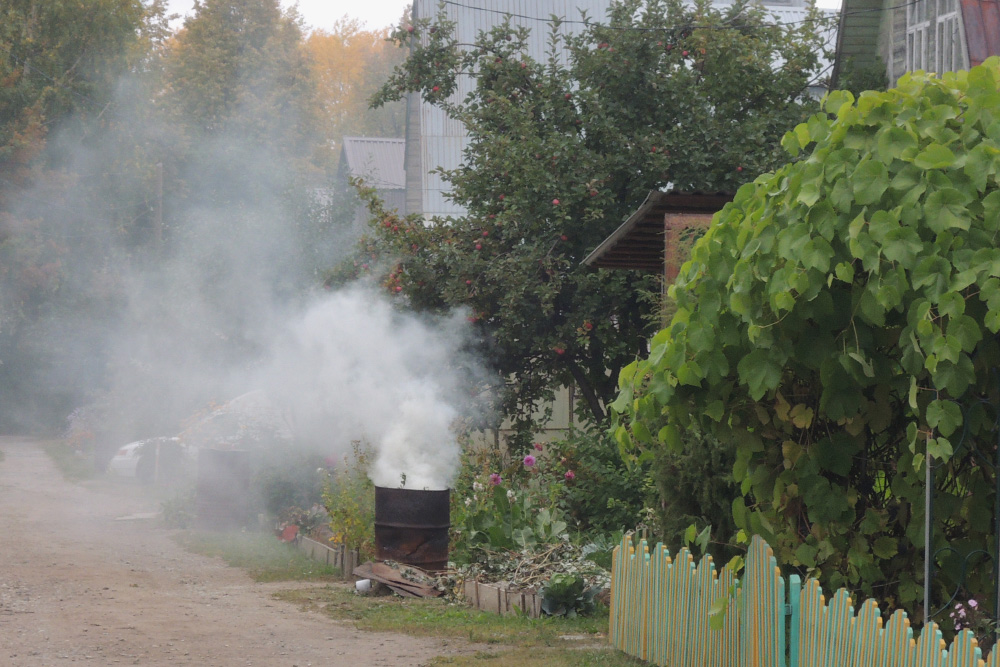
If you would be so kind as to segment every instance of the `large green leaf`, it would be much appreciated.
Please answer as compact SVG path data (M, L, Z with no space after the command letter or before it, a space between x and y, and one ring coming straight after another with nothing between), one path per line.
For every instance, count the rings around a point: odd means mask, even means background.
M887 536L877 537L872 546L872 551L878 558L883 559L893 558L898 552L898 543L896 539Z
M916 137L902 127L894 126L888 126L879 131L878 136L878 146L879 156L882 162L888 164L893 160L901 157L906 153L916 148L917 144Z
M962 423L962 415L960 407L954 402L947 400L935 399L928 406L926 410L926 419L929 427L936 429L945 436L950 436Z
M955 228L968 231L971 221L967 206L969 201L965 194L954 188L944 188L931 193L927 198L924 208L924 213L929 227L937 232Z
M828 272L830 268L830 261L834 254L834 250L828 241L821 237L814 237L808 241L802 249L800 256L800 260L805 267L818 270L824 273Z
M851 178L853 189L854 198L857 203L863 205L877 203L889 185L888 170L884 164L866 158L856 168Z
M755 400L760 400L767 391L775 389L780 381L782 370L781 365L777 363L770 352L764 349L756 349L745 356L739 363L737 369L741 380L747 387L751 397Z
M956 159L954 153L947 147L936 143L932 143L918 154L914 160L914 164L922 169L943 169L953 165Z

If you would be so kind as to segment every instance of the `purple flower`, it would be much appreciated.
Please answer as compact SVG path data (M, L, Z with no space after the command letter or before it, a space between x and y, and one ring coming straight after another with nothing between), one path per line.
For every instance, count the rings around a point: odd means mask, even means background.
M573 470L567 470L564 475L564 476L567 481L571 481L575 478L575 474Z
M523 459L523 465L528 468L530 468L534 466L536 462L535 456L528 454Z
M497 473L492 473L489 477L490 481L492 485L496 486L502 483L502 476Z
M978 603L975 599L971 599L969 600L968 601L968 606L974 609L978 607Z
M534 449L538 451L542 451L543 449L543 444L539 442L535 442L533 446L534 446Z

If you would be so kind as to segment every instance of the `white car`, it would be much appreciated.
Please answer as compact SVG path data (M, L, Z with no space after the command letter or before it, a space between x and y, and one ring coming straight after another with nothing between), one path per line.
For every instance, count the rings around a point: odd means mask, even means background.
M160 450L161 477L168 469L172 477L180 464L193 458L193 453L183 445L178 437L157 437L133 442L122 446L109 462L107 468L107 472L120 476L137 478L145 482L153 481L157 460L157 448Z

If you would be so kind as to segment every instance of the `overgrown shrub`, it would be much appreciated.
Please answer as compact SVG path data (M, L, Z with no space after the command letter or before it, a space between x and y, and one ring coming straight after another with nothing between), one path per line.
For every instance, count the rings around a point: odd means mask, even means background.
M711 525L712 539L717 542L734 543L737 530L732 515L732 500L741 496L739 486L733 481L732 463L735 458L735 449L710 436L693 429L686 433L685 446L679 450L660 448L652 452L651 476L655 482L659 500L655 506L656 532L671 549L678 549L684 542L685 532L693 523L699 530ZM725 562L730 554L713 550L720 562Z
M648 462L639 462L634 465L626 465L612 436L602 429L573 429L566 439L545 445L559 463L558 468L565 473L572 470L573 478L565 483L565 502L567 510L581 531L599 533L633 529L645 520L645 508L655 502L656 491Z
M196 518L197 495L195 486L193 485L177 491L174 495L161 503L161 510L163 522L167 527L185 529L193 526Z
M612 406L622 417L616 433L624 449L700 452L689 431L710 433L733 448L732 469L741 494L732 507L736 527L767 539L781 565L815 576L830 590L844 586L915 613L923 597L924 521L931 520L935 594L944 602L961 583L965 555L992 540L999 391L996 369L1000 363L1000 162L1000 59L993 57L977 68L935 76L918 72L902 77L895 89L859 95L834 90L824 101L824 110L787 134L782 142L793 161L741 188L695 247L671 291L678 307L670 325L654 338L649 355L620 374L621 393ZM983 600L992 588L989 567L966 571L964 590ZM933 517L923 514L927 466L932 465Z
M252 483L259 497L262 509L271 517L279 517L289 508L309 508L322 502L325 477L317 472L325 469L325 458L319 455L297 451L288 446L270 450L263 454L253 478Z
M333 534L330 541L359 549L362 559L374 557L375 488L369 476L369 468L371 461L371 452L363 442L354 442L351 453L345 456L326 476L322 496L324 505L330 517L329 526Z

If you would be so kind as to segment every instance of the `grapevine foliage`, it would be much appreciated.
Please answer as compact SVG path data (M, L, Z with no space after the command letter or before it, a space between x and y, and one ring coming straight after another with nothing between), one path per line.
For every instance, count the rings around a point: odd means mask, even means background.
M913 611L922 599L924 467L931 461L935 472L934 546L938 551L937 594L956 583L963 555L990 543L1000 390L1000 249L997 242L1000 231L1000 60L991 59L979 67L937 78L919 72L905 77L889 92L830 93L819 113L784 136L782 144L796 160L742 187L695 247L672 291L678 308L669 326L655 336L649 355L620 373L617 438L626 451L684 448L692 428L706 431L732 446L734 476L743 494L732 503L737 527L767 538L783 564L817 576L829 587L845 586ZM986 567L972 567L971 594L987 591Z

